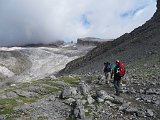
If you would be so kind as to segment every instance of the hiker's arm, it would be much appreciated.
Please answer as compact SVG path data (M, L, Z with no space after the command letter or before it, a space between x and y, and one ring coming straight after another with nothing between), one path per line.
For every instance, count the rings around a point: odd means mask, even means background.
M103 68L103 72L105 73L105 65Z
M116 65L113 65L111 69L111 80L113 78L114 72Z
M114 72L112 69L111 74L111 79L112 79Z

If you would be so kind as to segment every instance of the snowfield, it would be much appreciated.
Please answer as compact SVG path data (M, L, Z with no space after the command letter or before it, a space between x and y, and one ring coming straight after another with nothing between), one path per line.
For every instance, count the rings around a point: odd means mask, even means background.
M32 47L18 47L6 48L4 47L0 48L0 52L1 54L2 54L0 57L0 73L7 78L11 80L11 79L17 82L28 82L34 80L40 79L49 76L53 75L52 76L65 67L66 64L75 59L84 55L90 50L94 47L92 46L77 46L73 44L68 44L70 45L61 46L57 48L41 47L36 47L38 48ZM14 69L10 69L9 65L12 65L12 68L14 68L14 64L17 64L17 62L19 58L13 57L13 55L14 51L15 51L21 54L26 62L28 60L26 68L19 74L15 74L14 71ZM5 54L4 56L1 52L5 52L4 51L8 53L8 51L11 55L7 56L7 59ZM19 66L23 65L23 61L22 63L17 66Z

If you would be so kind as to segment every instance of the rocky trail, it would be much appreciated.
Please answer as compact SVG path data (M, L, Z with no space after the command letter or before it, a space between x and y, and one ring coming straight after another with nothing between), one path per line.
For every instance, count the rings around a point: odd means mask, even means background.
M104 75L94 74L88 74L86 75L76 75L62 76L57 78L53 77L49 77L35 81L27 83L12 84L0 90L0 104L1 109L0 112L1 113L0 118L2 120L8 119L19 120L29 120L27 119L36 120L90 120L126 120L160 120L159 110L160 112L160 89L158 88L159 84L156 84L157 88L152 86L153 82L147 85L151 87L144 88L140 82L141 81L131 81L124 80L122 83L122 92L120 96L114 96L114 90L112 82L109 85L105 83Z

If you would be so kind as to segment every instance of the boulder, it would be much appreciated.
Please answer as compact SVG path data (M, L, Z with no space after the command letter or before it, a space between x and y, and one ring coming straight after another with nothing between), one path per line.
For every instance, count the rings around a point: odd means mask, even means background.
M77 88L68 86L64 87L64 88L60 95L60 98L64 98L63 99L72 97L76 95L77 93Z
M84 76L83 76L82 80L86 82L87 83L92 83L93 79L92 81L92 75L88 74Z
M146 116L149 117L153 117L154 115L153 111L151 109L147 109L146 112Z
M97 82L99 85L103 85L106 84L106 79L104 75L99 75L98 78Z
M123 104L124 103L124 99L120 97L116 97L115 95L114 99L111 99L111 102L115 104Z
M160 100L157 100L152 103L156 104L156 106L160 106Z
M0 115L0 120L6 120L6 116L4 115Z
M89 96L88 94L87 101L90 105L91 104L95 101L90 94Z
M134 115L132 114L136 114L137 117L138 115L138 109L133 107L129 107L124 110L122 111L125 113L130 114Z
M52 95L48 97L47 100L50 101L55 101L55 99L56 99L54 95Z
M63 102L67 104L69 105L73 105L71 104L76 101L76 100L72 98L69 98Z
M81 106L77 106L74 110L74 114L75 118L77 118L84 119L85 117L85 111L83 107Z
M87 95L88 94L90 90L90 86L84 82L82 82L84 81L80 82L77 88L79 94L80 93L82 95Z
M101 90L97 90L96 93L96 97L99 98L105 99L106 98L109 96L106 92L107 91Z
M84 100L77 99L76 102L76 106L82 106L88 101Z
M130 106L131 102L125 102L119 107L119 111L120 110L124 111L126 109Z
M98 103L104 102L104 99L100 98L97 98Z

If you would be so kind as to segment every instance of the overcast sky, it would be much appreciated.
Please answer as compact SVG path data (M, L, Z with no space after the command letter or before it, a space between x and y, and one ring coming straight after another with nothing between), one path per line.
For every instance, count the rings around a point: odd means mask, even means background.
M95 37L99 38L108 39L116 38L122 35L131 31L135 28L143 24L152 17L156 10L156 0L0 0L0 46L20 45L32 43L49 43L55 40L75 41L79 38L84 37Z

